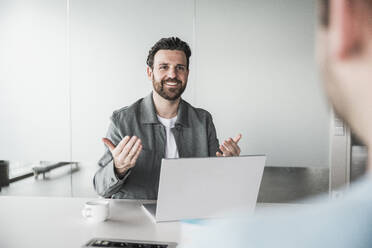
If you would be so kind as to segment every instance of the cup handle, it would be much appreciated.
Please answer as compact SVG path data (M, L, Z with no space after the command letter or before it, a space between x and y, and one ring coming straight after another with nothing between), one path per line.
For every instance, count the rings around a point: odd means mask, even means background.
M82 211L82 213L83 217L88 218L92 217L92 212L91 208L84 208Z

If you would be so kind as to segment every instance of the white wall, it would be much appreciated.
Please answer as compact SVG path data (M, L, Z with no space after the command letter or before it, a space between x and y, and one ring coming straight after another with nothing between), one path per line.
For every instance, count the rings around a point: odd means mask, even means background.
M329 116L313 60L314 27L316 18L313 1L296 1L222 0L216 1L198 0L178 1L166 0L155 1L119 0L70 0L69 31L66 35L66 2L54 0L34 1L23 1L21 5L15 5L13 0L0 1L0 99L1 103L0 118L5 125L1 128L0 157L4 159L27 159L31 154L42 160L52 160L95 161L101 156L103 149L100 139L105 134L112 111L127 105L148 94L152 88L145 75L145 62L148 50L161 37L176 35L190 43L192 49L191 72L185 99L196 106L209 110L213 115L220 140L241 132L244 136L241 142L242 154L263 153L268 154L268 166L309 166L328 167ZM20 26L18 19L22 19L35 12L40 24L31 26L25 24ZM32 44L32 55L16 52L24 49L26 44ZM69 66L67 72L64 63L67 53ZM69 121L69 104L71 99L71 125ZM66 36L69 40L69 51L65 46ZM72 146L70 151L70 129L72 136ZM14 26L18 28L18 33L14 34ZM32 59L40 56L45 59ZM33 8L24 10L29 5ZM16 70L6 69L11 66Z
M72 157L74 161L97 161L103 152L103 145L100 138L105 136L109 122L109 118L114 110L131 104L138 99L145 96L151 92L152 86L146 75L146 60L148 51L154 43L163 37L178 36L187 41L193 46L193 14L194 8L193 1L171 0L161 0L157 1L137 0L130 1L114 0L109 1L95 0L73 0L70 5L71 35L70 39L71 55L72 111L72 138L73 152ZM192 89L192 79L190 83Z
M241 0L221 0L215 1L197 0L196 24L197 88L196 94L197 104L204 107L212 112L220 138L224 139L239 132L243 134L241 145L244 154L268 154L267 164L273 166L305 166L328 167L329 115L324 96L317 75L316 65L313 60L316 17L314 1L283 0L279 1Z
M66 2L62 0L2 0L0 4L0 123L0 159L22 161L45 160L70 160L70 155L69 115L68 100L66 41Z

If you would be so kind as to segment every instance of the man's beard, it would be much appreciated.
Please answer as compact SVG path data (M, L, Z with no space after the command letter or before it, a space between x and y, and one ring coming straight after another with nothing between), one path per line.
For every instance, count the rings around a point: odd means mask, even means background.
M154 89L160 96L167 100L172 101L176 100L181 96L184 91L186 87L186 82L184 86L183 86L181 81L175 78L173 79L169 79L165 80L157 81L153 78L152 80ZM179 87L171 88L165 87L166 82L176 82L178 86Z

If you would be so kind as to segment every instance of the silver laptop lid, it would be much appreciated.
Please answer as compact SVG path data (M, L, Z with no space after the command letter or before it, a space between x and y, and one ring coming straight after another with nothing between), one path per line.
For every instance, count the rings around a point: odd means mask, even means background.
M161 168L156 215L156 221L168 221L186 219L203 218L220 217L232 210L242 208L254 211L256 203L265 163L267 157L262 155L255 156L223 157L194 158L172 159L163 159Z

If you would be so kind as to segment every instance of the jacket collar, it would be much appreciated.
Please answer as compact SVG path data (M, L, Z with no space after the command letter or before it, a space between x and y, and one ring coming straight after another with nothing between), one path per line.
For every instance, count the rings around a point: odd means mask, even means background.
M178 112L177 116L178 116L175 124L176 126L179 125L184 127L188 127L189 125L188 116L189 104L181 98L181 100L178 108Z
M158 120L152 95L152 91L150 94L146 96L140 104L140 112L141 122L145 124L160 124L159 120ZM180 104L179 104L177 116L178 116L175 125L180 125L185 127L189 126L188 117L188 103L186 102L181 98Z

